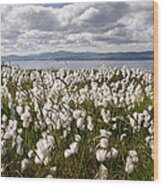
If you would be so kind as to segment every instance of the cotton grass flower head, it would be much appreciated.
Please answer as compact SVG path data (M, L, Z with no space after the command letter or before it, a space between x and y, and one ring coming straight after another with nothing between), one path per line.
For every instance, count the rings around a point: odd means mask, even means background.
M118 150L116 148L112 147L111 150L111 154L113 158L116 158L118 155Z
M16 135L17 125L17 121L16 120L12 120L10 119L8 123L9 123L7 127L6 128L5 134L4 135L4 139L8 139L12 138Z
M21 119L23 122L23 126L24 128L28 128L30 124L30 123L32 120L31 114L29 112L27 108L24 113L21 115Z
M66 149L64 152L64 156L66 159L72 155L72 153L71 149Z
M21 115L23 111L23 107L19 105L16 107L17 114L18 113L20 115Z
M28 153L28 158L32 158L34 155L33 149L32 151L31 149Z
M43 138L38 141L36 145L37 148L35 152L36 152L35 158L34 160L36 164L42 164L47 165L49 161L49 157L48 156L52 149L53 150L55 147L55 142L53 136L48 136L45 138Z
M76 123L77 127L77 128L82 129L83 129L84 125L84 118L80 118L82 117L78 118Z
M130 150L129 152L129 156L133 157L137 156L137 152L134 150Z
M7 121L7 117L4 113L1 118L1 121L5 123Z
M85 115L84 111L80 110L77 110L73 111L73 116L75 120L76 118L76 120L80 118L81 117L82 119Z
M108 139L106 138L101 138L100 141L100 147L103 148L107 148L108 146Z
M134 170L134 165L127 162L125 168L125 172L128 172L126 173L131 174Z
M81 136L78 134L75 135L75 140L76 142L80 142L81 140Z
M100 136L105 138L109 138L112 134L111 132L104 129L100 129Z
M102 162L104 162L106 160L107 150L103 149L98 149L96 152L96 157L97 161Z
M134 170L135 167L138 162L139 161L137 152L135 150L131 150L128 152L129 156L128 155L126 159L125 172L128 172L126 173L131 174Z
M123 133L120 137L120 141L123 141L126 136L127 136L126 133Z
M117 158L118 154L118 150L116 148L112 147L110 151L108 151L106 156L108 159L113 158Z
M102 164L100 164L99 171L99 179L104 180L106 180L108 177L108 169Z
M29 163L29 160L27 159L23 159L21 162L21 171L24 172L27 167Z
M101 110L101 114L103 119L105 123L108 123L109 122L111 118L110 111L108 109L107 112L104 108Z
M69 145L70 149L73 155L74 154L78 152L78 143L77 142L73 142L73 143Z
M87 119L87 127L89 131L93 131L94 125L92 121L92 117L90 116L88 116Z

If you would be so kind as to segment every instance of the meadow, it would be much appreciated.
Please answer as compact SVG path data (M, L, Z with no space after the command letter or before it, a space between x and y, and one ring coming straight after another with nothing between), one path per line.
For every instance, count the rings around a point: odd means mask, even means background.
M154 98L153 91L153 72L139 69L129 69L125 67L120 69L114 68L106 68L104 65L97 69L83 69L85 68L70 70L72 69L62 68L58 70L25 70L18 68L14 68L7 65L1 65L1 164L1 175L7 177L31 177L38 178L42 177L53 178L81 179L138 180L153 180L154 170L154 135L153 120L154 116L153 103Z

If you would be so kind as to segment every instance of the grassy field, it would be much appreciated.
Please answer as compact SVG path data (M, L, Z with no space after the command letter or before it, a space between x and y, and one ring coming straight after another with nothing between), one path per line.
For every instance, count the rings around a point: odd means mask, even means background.
M24 70L2 65L1 82L2 82L1 91L1 148L2 176L11 177L37 177L60 178L83 179L104 179L153 180L154 171L153 148L153 73L139 69L130 69L124 68L120 69L113 69L104 67L94 70L80 69L76 70L62 69L54 71L46 70Z

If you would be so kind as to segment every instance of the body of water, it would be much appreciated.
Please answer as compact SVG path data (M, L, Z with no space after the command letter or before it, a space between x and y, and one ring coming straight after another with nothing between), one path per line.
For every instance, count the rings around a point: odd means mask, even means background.
M14 61L10 62L10 65L14 67L19 67L23 69L58 69L68 67L66 68L73 69L83 68L92 69L90 68L96 69L103 65L107 66L105 67L110 67L115 68L113 67L121 68L124 66L128 67L129 69L134 68L138 68L142 69L149 70L153 71L153 60L145 60L133 61L135 60L129 61L119 61L121 60L115 61L108 60L106 61L93 60L91 61L35 61L29 60L31 61Z

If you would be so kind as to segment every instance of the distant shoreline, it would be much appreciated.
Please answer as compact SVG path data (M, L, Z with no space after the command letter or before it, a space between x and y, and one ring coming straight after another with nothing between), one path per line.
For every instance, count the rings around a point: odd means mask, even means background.
M149 70L153 71L153 64L154 64L153 60L89 60L91 61L85 60L68 60L64 61L50 60L31 60L25 61L16 60L18 61L1 62L7 64L14 67L19 67L23 69L59 69L63 68L76 69L82 68L87 69L93 69L91 68L97 69L101 66L104 65L107 67L112 67L112 68L116 67L120 69L124 66L125 66L131 69L132 68L138 68L142 69Z
M47 61L51 60L60 61L72 61L79 60L83 61L88 60L86 61L99 60L103 61L110 60L122 60L120 61L129 60L153 60L154 58L154 53L153 51L137 52L127 52L109 53L104 53L86 52L79 52L79 53L63 51L57 51L59 52L49 53L48 52L46 53L34 54L21 56L15 55L2 56L1 59L3 61L36 61L34 60Z
M22 61L55 61L59 62L62 61L60 62L67 61L93 61L97 60L102 61L143 61L154 60L154 58L147 58L143 59L58 59L60 60L56 59L19 59L15 60L17 59L12 60L8 60L8 61L2 59L1 61L5 62L9 62Z

